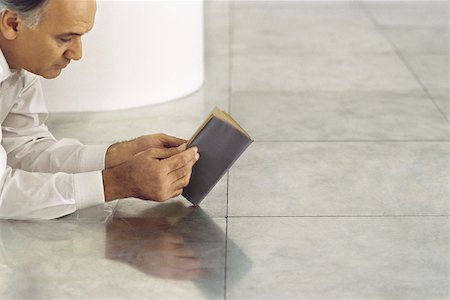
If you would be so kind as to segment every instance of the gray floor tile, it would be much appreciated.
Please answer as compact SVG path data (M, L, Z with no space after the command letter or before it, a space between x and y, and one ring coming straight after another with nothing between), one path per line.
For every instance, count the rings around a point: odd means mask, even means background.
M383 27L447 27L448 25L449 14L448 1L363 1L365 6L376 21L380 25Z
M54 135L58 138L68 137L91 143L112 143L117 141L126 140L142 135L162 132L168 134L187 139L189 139L215 105L227 110L228 106L228 92L210 92L206 88L188 97L179 100L161 104L127 110L109 112L93 113L73 113L51 114L48 123L49 128Z
M406 55L405 58L419 78L428 90L444 90L449 88L450 84L449 71L450 73L450 55Z
M434 99L441 110L445 115L450 122L450 89L446 89L448 90L434 91L435 90L430 91L431 94Z
M223 54L221 55L212 55L205 58L207 67L205 71L205 83L204 88L213 91L229 91L230 87L230 64L231 56L227 54Z
M204 16L205 28L205 82L204 89L215 92L216 91L229 91L230 73L230 61L231 57L230 48L230 17L232 3L229 1L208 1L204 3L205 18Z
M330 215L334 216L347 215L414 215L418 214L433 215L450 214L450 169L449 152L450 142L406 142L314 143L292 143L273 142L269 143L255 143L247 150L230 172L229 185L229 208L228 212L230 216L317 216Z
M390 53L392 49L388 42L374 26L370 20L360 8L341 6L325 10L322 4L313 5L309 3L295 1L290 3L268 2L251 2L245 1L236 3L234 12L233 35L233 52L237 54L288 54L336 52L345 53Z
M338 3L331 1L319 2L321 1L296 1L260 0L236 0L233 6L236 17L243 16L241 17L252 16L264 16L268 22L275 22L277 18L290 19L296 22L304 22L313 23L320 26L321 21L327 20L339 23L365 25L370 23L367 16L358 4L353 1L342 1ZM297 18L299 14L304 16L301 18Z
M383 30L383 32L401 53L412 54L449 54L450 50L450 28L424 28L422 29L389 29Z
M417 217L412 218L228 218L228 234L252 261L252 269L233 287L227 288L227 299L315 299L320 300L343 299L442 299L446 299L450 296L448 287L450 261L448 251L450 233L449 229L450 217ZM227 282L239 275L241 268L240 259L234 256L233 248L228 247Z
M275 90L290 91L319 91L378 90L401 91L420 90L421 86L416 81L401 60L397 56L389 55L355 55L349 56L332 54L325 56L310 55L306 56L291 56L257 55L253 56L239 55L233 57L232 68L232 91L271 91Z
M204 15L205 45L205 50L206 56L217 55L228 55L230 46L230 13L232 2L230 1L206 1L204 5Z
M341 140L418 140L443 139L450 140L450 129L448 124L434 104L424 92L393 93L389 92L308 92L300 93L234 92L231 99L232 114L251 135L255 140L260 141Z

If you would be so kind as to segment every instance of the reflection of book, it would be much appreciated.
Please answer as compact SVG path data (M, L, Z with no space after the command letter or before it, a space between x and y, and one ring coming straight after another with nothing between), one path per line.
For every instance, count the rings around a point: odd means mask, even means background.
M190 207L189 212L181 221L170 228L169 232L182 236L184 241L190 248L193 252L195 257L198 257L201 261L202 276L193 281L203 293L206 299L223 299L224 292L223 289L225 280L228 293L252 268L252 261L240 248L234 241L229 238L213 219L199 207ZM227 275L225 279L225 268Z
M107 231L107 245L105 253L107 258L125 263L151 276L183 280L192 280L204 296L197 299L224 299L225 281L228 292L252 269L252 262L243 250L227 236L224 230L226 225L223 218L212 218L200 207L187 206L183 201L161 203L147 210L139 210L139 216L127 215L119 207L113 220L106 225ZM171 296L165 297L165 299L182 298L180 293L177 297ZM133 207L136 208L140 205L133 201ZM167 291L171 292L170 281ZM171 282L177 286L176 281Z
M241 126L226 113L216 107L209 115L193 136L188 142L188 146L197 146L199 150L200 158L198 162L194 165L189 185L183 190L183 196L194 204L199 204L217 183L226 172L245 150L253 141Z

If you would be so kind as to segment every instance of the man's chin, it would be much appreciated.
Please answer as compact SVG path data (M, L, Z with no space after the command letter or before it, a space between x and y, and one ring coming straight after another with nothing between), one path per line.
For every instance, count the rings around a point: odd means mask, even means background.
M39 75L46 79L53 79L57 77L61 74L62 70L63 69L54 69L54 70L43 72L42 71Z

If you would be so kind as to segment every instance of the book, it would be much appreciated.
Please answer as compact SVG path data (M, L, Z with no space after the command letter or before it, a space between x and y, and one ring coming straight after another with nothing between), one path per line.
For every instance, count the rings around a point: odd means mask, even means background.
M248 147L253 141L249 134L229 115L217 107L215 107L191 138L188 142L188 147L194 146L198 147L200 158L193 167L190 181L187 187L184 188L182 195L194 205L198 205L207 195L228 170Z

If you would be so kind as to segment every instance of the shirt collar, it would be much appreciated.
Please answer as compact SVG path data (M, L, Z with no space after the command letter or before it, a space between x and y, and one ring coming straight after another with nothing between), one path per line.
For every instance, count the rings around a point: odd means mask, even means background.
M2 82L8 78L12 73L6 60L0 48L0 82Z

